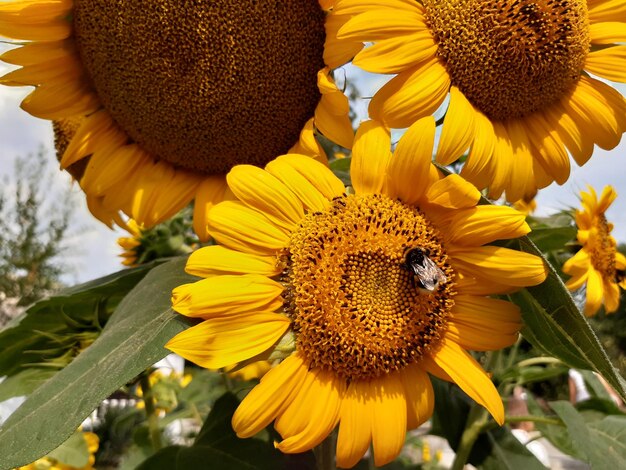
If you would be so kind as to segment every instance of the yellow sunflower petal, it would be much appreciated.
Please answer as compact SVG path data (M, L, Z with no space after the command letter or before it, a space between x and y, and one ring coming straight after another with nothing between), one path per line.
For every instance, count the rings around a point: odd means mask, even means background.
M410 35L427 29L423 15L415 8L406 8L400 16L397 11L392 9L379 8L364 12L353 17L343 26L338 31L337 38L345 40L356 40L364 42L369 42Z
M223 274L256 274L270 277L279 274L282 268L278 265L276 256L263 256L244 253L226 248L220 245L213 245L198 249L192 253L188 259L185 270L189 274L201 277L206 277Z
M202 367L210 369L217 369L247 360L271 348L284 334L290 326L290 320L282 315L268 312L238 315L207 320L180 333L170 340L165 346L172 351Z
M318 161L324 164L328 164L328 158L323 148L315 137L314 118L310 118L302 128L298 142L290 149L288 153L294 153L298 154L309 155Z
M342 40L337 38L338 30L347 22L351 15L338 14L334 13L326 17L325 25L326 37L323 58L325 64L334 69L343 65L352 59L363 47L363 43L360 41Z
M620 290L617 284L611 280L606 280L605 278L604 283L604 297L605 309L606 313L614 313L618 309L620 301Z
M341 468L351 468L358 463L370 445L373 425L373 411L371 405L371 390L370 381L351 381L343 398L340 409L340 423L337 442L336 457L337 466Z
M514 120L507 121L506 127L509 140L508 145L512 154L509 158L510 169L508 181L506 185L506 197L508 202L513 202L530 197L537 191L534 186L533 163L533 157L531 154L532 147L525 130L520 120Z
M484 189L491 183L493 172L494 159L491 158L493 154L497 140L493 126L490 120L482 113L476 112L474 118L474 139L464 166L461 172L461 176L470 181L479 189Z
M253 388L251 392L246 396L234 414L232 420L232 425L238 437L245 438L253 436L263 429L276 418L298 393L308 372L308 368L299 355L293 354L271 370L261 378L260 384Z
M425 422L432 416L434 408L434 393L431 381L426 372L422 370L418 364L410 364L400 371L407 404L407 429L415 429Z
M623 22L626 17L626 3L622 0L601 0L603 1L587 2L588 6L588 10L589 20L591 24L609 21L621 21Z
M504 423L504 408L499 393L485 372L473 357L456 344L448 340L441 341L441 349L434 354L431 359L425 359L425 363L432 361L444 370L463 391L475 401L486 408L491 414L497 423L501 425Z
M620 252L618 250L616 253L616 269L622 270L626 270L626 256Z
M194 205L193 224L194 230L201 242L207 242L210 237L208 230L208 216L211 209L218 203L223 201L228 187L224 176L219 175L205 177L200 183L197 188L194 201Z
M283 161L289 165L299 173L306 179L329 201L336 197L341 196L345 191L345 187L341 181L336 177L328 167L306 156L294 154L288 154L277 158L276 161Z
M428 189L425 198L430 204L432 204L451 209L461 209L474 207L480 199L481 194L476 187L457 174L451 174L433 183Z
M289 434L281 433L284 439L275 446L284 453L298 453L307 451L320 444L332 431L338 423L341 400L346 388L344 380L338 378L330 371L319 370L308 374L315 376L309 388L303 387L300 392L276 422L275 427L280 432L279 422L284 419L292 425Z
M191 317L211 317L263 310L275 310L283 304L280 298L283 289L282 285L265 276L253 274L245 275L228 275L216 276L180 286L174 289L172 293L172 308L179 313Z
M467 246L480 246L494 241L522 237L531 231L525 220L525 214L506 206L482 205L471 208L457 211L452 217L446 235L450 243Z
M214 206L209 213L208 220L208 231L217 242L229 248L236 250L254 254L275 254L277 250L287 246L289 239L288 231L274 225L267 217L237 201L225 201Z
M622 83L626 82L626 45L620 45L590 52L587 56L585 62L585 69L594 74L609 80Z
M498 295L511 293L517 290L515 287L497 282L490 281L488 282L483 279L477 278L467 275L459 276L458 277L455 283L456 290L461 294L481 296L488 295Z
M593 316L601 307L604 295L603 282L601 274L594 269L589 269L586 290L586 300L584 308L584 312L586 316Z
M202 176L194 172L177 169L168 163L159 161L155 163L149 171L145 171L140 174L136 184L132 207L132 218L148 227L153 226L171 217L190 203L202 181ZM163 191L163 187L167 187L167 191Z
M352 152L352 157L350 170L351 174L352 184L356 192L360 194L375 194L381 192L385 181L385 172L391 157L391 142L390 131L379 122L371 120L362 122L357 131Z
M410 35L390 38L380 41L364 49L357 54L352 62L356 66L373 73L386 74L397 74L433 56L437 52L437 47L429 30L423 30Z
M622 22L603 22L599 23L591 23L589 26L589 33L592 44L605 44L622 43L626 42L626 23Z
M511 174L513 161L511 157L513 150L511 147L511 140L508 134L507 128L501 122L495 121L493 124L494 138L495 138L492 156L491 169L491 176L492 180L489 186L489 196L493 199L499 199L506 188L511 178Z
M265 168L268 172L277 178L295 194L302 202L305 208L313 212L325 210L329 205L329 200L304 176L284 159L278 158L267 164Z
M502 247L490 246L467 248L451 247L448 251L452 259L452 265L463 273L481 278L489 282L504 283L511 286L522 287L536 285L541 283L547 278L547 269L542 260L538 256Z
M452 310L452 317L455 322L480 327L488 327L493 324L496 330L502 329L502 331L511 332L515 328L519 329L521 320L521 314L518 306L505 300L495 299L474 295L460 294L455 297L455 304Z
M70 82L61 84L51 83L47 83L39 86L21 102L22 109L32 115L44 119L61 119L85 114L90 114L98 109L101 105L98 97L93 93L88 85L84 83L77 83Z
M420 118L430 115L442 104L448 93L450 86L450 78L444 66L436 59L432 59L401 73L384 85L375 95L369 104L369 112L371 117L382 122L390 128L404 128L409 126Z
M570 258L564 263L562 268L563 272L567 274L571 274L573 270L584 270L588 269L591 264L590 256L587 250L583 248Z
M512 331L504 331L501 325L471 324L458 323L452 320L449 320L445 334L446 338L458 344L463 348L478 351L491 351L505 348L511 346L517 341L519 329L522 326L519 323L515 329L511 328Z
M325 136L332 141L346 148L351 148L354 137L353 131L349 116L349 105L348 98L336 86L330 75L329 69L326 68L318 72L318 86L322 95L314 114L314 119L315 127Z
M438 146L436 157L436 161L442 165L448 165L458 159L469 148L473 141L475 136L474 123L474 118L476 113L472 105L463 94L455 85L450 88L450 102L444 120Z
M560 103L555 103L543 111L546 121L557 133L560 139L566 146L577 164L581 166L586 163L593 153L594 143L590 136L585 133L581 127L566 110L562 107Z
M241 202L250 207L259 211L276 223L287 229L292 230L304 216L304 208L296 196L278 179L266 171L253 165L236 165L226 176L229 187Z
M65 40L28 43L5 52L0 57L1 61L11 64L24 66L38 64L44 61L49 61L65 57L76 55L76 49L74 45L74 41L70 39Z
M559 184L564 184L570 176L570 163L569 158L558 133L554 131L541 113L536 113L527 116L523 122L531 144L534 150L533 157L538 160L541 165L548 175Z
M372 438L375 466L382 466L394 460L401 451L405 441L407 425L407 404L400 373L394 373L377 379L372 379L373 399L371 404L373 417Z
M392 198L398 198L407 204L414 205L419 201L424 193L428 188L430 170L435 134L435 119L431 116L419 120L412 124L400 140L389 163L387 173L387 194Z

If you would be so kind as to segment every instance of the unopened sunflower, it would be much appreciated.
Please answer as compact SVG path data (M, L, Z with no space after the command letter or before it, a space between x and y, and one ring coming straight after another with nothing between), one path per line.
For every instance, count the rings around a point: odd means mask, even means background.
M352 138L347 99L336 87L324 62L325 14L334 2L326 0L287 0L283 1L225 0L206 2L181 2L177 0L146 0L138 3L121 0L16 0L0 3L0 35L24 41L1 57L5 62L22 66L0 79L0 83L12 86L32 85L37 88L23 101L22 108L35 116L54 121L61 164L79 179L92 213L109 225L113 220L123 225L118 213L122 211L147 228L168 218L195 198L195 227L201 238L206 238L206 213L212 204L223 199L227 187L223 176L237 163L263 165L289 149L324 159L323 151L312 136L315 128L340 145L350 147Z
M619 305L620 297L620 287L626 288L626 279L624 275L626 268L626 257L616 249L616 241L611 234L614 225L606 220L605 213L617 196L615 190L610 186L605 187L599 199L594 189L590 185L587 192L581 191L582 210L577 210L575 216L578 229L577 240L583 246L575 255L564 263L563 272L571 276L565 285L574 292L586 284L586 299L584 311L587 316L594 316L603 304L607 314L616 311Z
M442 177L431 162L435 131L434 118L423 118L410 127L391 155L389 131L372 121L362 124L355 137L351 173L354 190L347 194L343 184L326 166L302 155L290 154L277 158L262 169L246 165L234 167L226 178L237 200L218 203L209 213L209 232L220 245L200 249L189 258L187 272L207 278L178 288L173 291L173 308L181 314L205 320L174 337L166 347L197 364L212 369L263 359L282 359L245 398L233 417L233 426L240 437L252 436L272 422L283 438L276 446L286 453L303 452L321 443L338 424L337 462L340 467L353 467L372 443L377 466L394 460L402 448L407 429L413 429L432 416L434 395L428 373L458 384L468 395L489 410L499 424L503 423L504 411L499 394L486 373L465 349L484 351L502 348L515 342L520 326L520 312L514 304L486 297L541 283L547 271L539 257L487 243L522 236L530 230L522 214L509 207L477 206L479 192L457 175Z
M331 19L335 36L328 39L328 49L340 51L329 65L335 67L353 58L353 64L371 72L397 75L375 94L369 106L370 115L391 127L402 128L438 109L448 97L449 101L436 158L439 163L446 165L457 159L458 151L471 148L462 175L481 189L489 187L491 197L498 198L505 191L509 202L531 197L537 190L555 181L562 185L571 173L567 150L580 166L591 157L595 144L604 149L614 149L626 128L626 101L614 88L590 75L619 82L626 82L626 0L379 0L338 0Z

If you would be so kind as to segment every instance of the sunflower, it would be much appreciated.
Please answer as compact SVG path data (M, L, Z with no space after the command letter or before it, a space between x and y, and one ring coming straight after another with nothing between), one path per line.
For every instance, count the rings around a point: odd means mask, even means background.
M119 237L117 240L117 244L125 251L119 256L123 258L122 263L125 266L134 267L138 265L139 251L138 251L142 245L142 231L140 226L134 220L130 219L126 224L130 237Z
M206 214L211 205L225 198L226 185L224 176L233 165L244 163L263 165L289 149L325 160L324 152L313 136L316 129L342 146L350 147L353 136L346 97L337 88L324 61L325 16L334 1L288 0L284 1L228 0L182 3L177 0L145 0L137 3L120 0L16 0L0 3L0 35L24 41L1 57L5 62L22 67L1 77L0 83L11 86L33 85L35 89L22 103L22 108L35 116L53 121L62 166L78 178L92 213L105 223L123 225L120 210L148 228L170 217L195 198L195 229L206 240Z
M537 203L534 197L529 199L522 199L517 201L513 203L513 207L517 210L527 215L531 215L536 211L537 207Z
M285 453L302 452L319 444L339 423L337 462L340 467L353 467L373 441L376 466L394 460L402 447L407 429L415 428L432 415L434 395L428 373L458 384L469 396L488 409L500 425L505 413L498 392L478 363L465 349L482 351L502 348L515 342L520 326L520 313L515 304L485 297L543 282L547 271L539 257L486 243L525 235L530 230L522 214L509 207L478 205L479 191L456 174L445 177L430 163L435 135L435 120L427 116L410 127L391 155L389 131L376 121L362 123L354 141L351 172L353 187L349 192L327 167L303 155L291 154L279 157L262 169L247 165L233 167L226 179L237 200L220 202L208 213L209 232L220 245L202 248L190 256L186 270L205 279L178 287L173 291L173 308L181 314L204 320L173 338L166 347L201 366L213 369L250 361L282 359L245 398L232 419L238 437L250 437L273 421L283 440L275 445Z
M606 220L605 213L617 196L615 190L610 186L605 187L599 199L593 187L588 186L588 192L581 191L582 209L575 212L575 218L578 229L577 238L582 248L571 258L563 264L563 272L571 276L565 285L572 291L577 290L586 284L586 300L584 310L586 316L594 316L604 303L605 313L613 313L618 309L620 298L620 287L626 289L626 257L616 249L616 241L611 234L614 225Z
M327 49L339 51L329 63L333 68L353 58L354 64L370 72L396 75L374 95L369 107L370 116L394 128L406 127L419 118L433 113L448 99L436 160L445 166L456 160L459 150L471 149L461 175L481 189L489 187L490 197L499 198L505 190L509 202L531 197L537 190L555 181L561 185L569 178L570 169L569 152L578 165L583 165L591 156L595 144L604 149L614 149L626 128L626 101L614 88L590 75L626 83L626 4L625 0L393 0L338 0L329 23L335 35L327 39Z

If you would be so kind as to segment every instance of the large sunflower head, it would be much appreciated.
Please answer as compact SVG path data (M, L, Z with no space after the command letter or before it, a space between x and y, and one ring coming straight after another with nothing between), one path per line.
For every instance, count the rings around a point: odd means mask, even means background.
M577 238L581 248L575 255L564 263L563 272L572 276L565 285L573 292L586 284L586 299L584 311L587 316L594 316L603 304L607 313L613 313L618 309L620 298L620 291L619 287L626 288L626 257L616 249L617 242L611 234L614 225L606 220L605 213L617 196L615 190L610 186L605 187L599 199L593 187L589 186L587 192L581 191L582 210L576 210L575 217L578 230Z
M236 199L215 205L209 215L209 231L219 245L203 248L190 256L186 271L206 279L179 287L173 291L173 309L204 321L171 339L166 347L206 368L217 368L264 359L279 361L244 400L232 419L238 436L252 436L272 421L284 440L276 445L284 452L301 452L316 446L338 425L337 463L342 467L353 467L372 442L377 466L393 460L402 447L407 429L415 428L432 415L434 395L428 373L457 384L501 423L505 417L501 400L489 377L465 349L482 351L502 348L515 342L520 326L520 314L515 304L486 297L542 282L547 272L540 258L489 243L524 235L530 230L522 214L509 207L478 205L479 191L456 175L442 176L431 162L436 122L426 117L410 127L391 154L389 131L373 120L362 124L355 137L351 172L353 187L349 192L325 165L298 154L283 155L262 168L237 165L226 178Z
M32 115L54 121L62 166L78 176L93 214L107 223L118 220L120 210L148 227L168 218L195 198L197 234L206 239L206 214L210 205L224 198L226 187L224 176L235 164L263 165L292 148L318 158L326 158L313 136L315 128L342 146L350 147L352 139L347 100L335 85L324 62L325 16L333 2L304 0L271 1L267 0L223 0L208 2L180 2L176 0L146 0L130 3L122 0L16 0L0 3L0 35L25 41L2 56L3 61L22 67L0 78L0 83L12 86L35 85L35 89L21 104ZM81 168L75 164L88 160Z
M328 39L328 48L342 52L332 57L331 66L336 66L354 57L353 63L370 72L396 75L374 95L369 107L370 115L392 127L402 128L433 112L449 99L436 161L445 165L457 158L459 150L471 149L461 175L481 188L489 188L491 197L498 198L504 191L510 202L531 197L536 191L554 181L562 185L568 178L571 169L567 150L580 166L591 157L595 144L604 149L614 149L626 128L626 101L615 89L589 75L626 83L626 0L421 0L387 0L376 2L365 0L338 0L331 19L334 35Z

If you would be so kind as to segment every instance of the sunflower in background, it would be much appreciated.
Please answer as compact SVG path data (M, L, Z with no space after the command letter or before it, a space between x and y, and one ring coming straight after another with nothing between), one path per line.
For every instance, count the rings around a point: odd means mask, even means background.
M371 120L359 127L354 143L351 172L354 190L348 195L342 182L323 164L294 153L277 158L262 169L247 165L233 167L226 179L237 200L218 203L208 214L209 233L220 244L203 248L190 255L186 270L205 279L178 287L173 292L173 310L203 321L172 338L166 347L203 367L214 369L266 359L281 362L264 375L259 384L245 398L232 419L238 437L251 437L272 422L284 440L275 445L285 453L301 453L321 443L338 424L337 463L341 468L354 466L372 443L377 467L393 460L402 449L407 429L415 428L432 416L435 397L428 374L457 383L469 396L488 409L498 424L504 421L503 403L488 375L465 349L484 351L507 347L516 341L521 324L519 309L512 303L487 297L543 282L547 270L539 257L487 243L522 236L529 231L524 215L507 206L476 205L481 193L457 175L443 177L431 162L435 133L435 119L422 118L407 130L392 156L389 130Z
M154 408L159 415L163 416L177 408L178 404L178 396L183 389L188 386L192 379L190 374L182 374L174 370L166 374L161 370L157 369L148 375L148 380L150 387L150 398L153 402ZM136 395L141 399L137 404L137 408L141 409L145 409L144 394L140 383L136 390Z
M26 42L2 55L2 61L22 67L1 77L0 83L11 86L33 85L35 89L23 102L21 107L34 116L54 121L61 164L78 178L93 214L108 225L114 221L124 227L121 211L148 228L172 216L195 198L194 228L203 241L207 239L206 214L211 205L228 195L224 176L234 164L247 163L261 165L290 150L323 160L327 158L314 137L315 129L344 147L351 147L353 136L346 97L337 89L324 62L325 16L333 1L290 0L282 1L224 0L209 2L181 2L177 0L145 0L137 3L120 0L16 0L0 3L0 35Z
M135 220L131 219L126 222L126 229L131 236L118 238L117 243L124 251L119 255L122 259L122 265L130 267L135 267L158 259L189 254L198 247L198 239L192 228L192 217L191 210L186 208L171 218L151 228L146 228L138 224Z
M531 215L536 211L537 207L537 203L534 196L533 198L519 200L513 203L513 207L517 210L527 215Z
M610 186L605 187L599 199L593 187L588 186L588 192L581 191L582 210L576 210L575 218L578 228L577 239L582 247L574 256L565 262L562 269L564 273L572 276L566 283L567 289L574 291L586 285L586 298L584 312L586 316L594 316L603 304L606 313L613 313L617 310L620 300L620 287L626 290L626 257L616 249L616 241L612 235L613 225L607 221L605 213L617 196L615 190Z
M626 128L626 100L611 86L589 75L626 83L626 0L569 0L565 1L497 0L382 0L376 3L366 0L338 0L329 21L336 35L327 39L329 49L341 50L328 65L335 68L349 60L366 71L384 74L397 74L373 96L369 108L370 116L394 128L405 128L420 118L433 113L449 98L436 160L446 166L454 161L460 153L469 148L469 155L461 174L480 189L489 188L489 196L497 200L505 190L509 202L531 197L537 190L555 181L561 185L569 178L570 169L569 152L579 166L591 157L595 144L604 149L614 149Z

